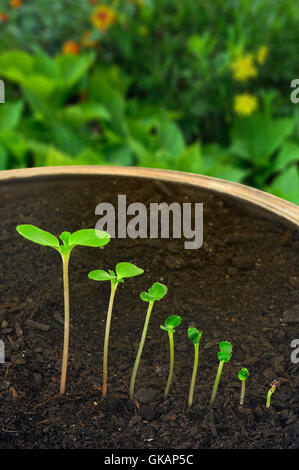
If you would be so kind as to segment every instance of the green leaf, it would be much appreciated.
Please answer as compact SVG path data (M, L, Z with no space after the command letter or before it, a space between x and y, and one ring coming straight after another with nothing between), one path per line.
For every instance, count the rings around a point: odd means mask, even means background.
M197 329L193 327L190 327L187 331L189 338L194 344L198 344L201 338L202 334L202 332Z
M71 234L70 233L70 232L65 231L61 233L59 237L60 237L60 238L64 244L64 245L68 245L68 241Z
M181 324L181 317L176 315L172 315L167 318L165 322L165 326L163 325L160 326L160 328L166 331L175 332L175 328Z
M34 60L32 56L24 51L14 50L9 51L5 52L0 55L0 64L1 76L5 77L12 81L20 83L27 79L30 74L32 70Z
M224 352L231 353L233 348L232 344L226 341L223 341L219 343L219 345L220 351Z
M61 76L62 86L69 88L73 86L84 76L91 66L94 61L95 56L92 52L87 54L81 54L77 56L68 54L69 55L60 55L55 58L56 62L59 67Z
M59 112L59 116L63 119L73 124L80 125L93 121L110 120L110 114L106 108L100 104L91 102L90 102L67 106Z
M249 373L248 369L244 368L243 368L239 371L238 376L238 378L242 381L248 380L246 379L249 377Z
M9 156L8 157L8 153L4 146L0 143L0 170L4 170L7 169Z
M20 101L13 103L6 103L0 106L0 134L4 131L10 130L15 128L18 124L20 120L23 109L24 104Z
M242 158L249 160L257 167L261 167L267 164L269 159L284 141L292 132L294 128L294 120L289 118L282 118L272 119L267 116L257 113L249 117L236 120L232 130L232 144L231 151Z
M91 271L88 275L89 278L96 281L105 281L115 279L115 276L112 275L103 270L93 270L95 271Z
M202 157L200 145L197 142L192 145L184 150L181 154L176 161L175 165L175 169L179 171L183 171L187 172L198 173L202 171Z
M289 165L292 163L298 163L299 161L299 146L296 144L292 142L286 141L281 148L274 162L273 169L275 171L280 171L284 169Z
M292 165L292 166L288 168L274 179L272 183L267 189L272 193L279 197L286 199L295 204L299 205L299 173L298 169L296 165Z
M219 346L220 350L217 354L219 361L226 362L227 362L231 359L233 346L229 342L225 341L223 341L219 343Z
M151 302L155 301L160 300L165 296L168 290L168 288L164 285L158 282L155 282L151 288L149 288L148 292L143 292L140 294L140 298L145 301Z
M50 233L31 225L23 224L25 225L20 225L16 227L17 232L25 238L33 242L41 245L55 248L59 248L59 241L55 236Z
M81 229L71 234L68 241L69 246L73 247L77 245L95 247L100 247L106 245L110 240L110 236L105 232L93 229Z
M128 278L140 275L145 271L131 263L123 262L121 262L116 265L116 273L119 279L120 278Z
M185 144L183 135L179 127L173 122L169 119L167 115L163 113L161 121L160 136L160 147L166 150L175 157L179 157L185 149Z

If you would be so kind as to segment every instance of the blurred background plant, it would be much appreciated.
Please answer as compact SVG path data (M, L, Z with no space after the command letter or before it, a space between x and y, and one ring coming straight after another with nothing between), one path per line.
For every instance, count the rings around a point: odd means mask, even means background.
M181 2L170 0L51 0L0 0L0 77L6 84L6 103L0 105L0 169L48 165L100 164L137 165L194 172L244 183L271 192L299 205L299 106L290 101L290 84L298 72L299 12L297 3L292 0L185 0Z

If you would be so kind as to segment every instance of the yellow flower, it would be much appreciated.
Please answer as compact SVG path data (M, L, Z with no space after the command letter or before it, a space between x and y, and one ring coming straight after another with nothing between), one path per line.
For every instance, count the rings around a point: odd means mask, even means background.
M65 54L71 54L76 55L79 53L80 49L80 47L78 43L70 40L70 41L65 42L62 48L62 53Z
M256 58L257 62L261 65L263 65L268 55L268 53L269 51L267 46L263 45L264 46L260 46L257 52Z
M241 56L236 59L235 60L231 65L232 72L233 74L233 78L238 81L243 82L249 79L250 78L255 78L257 75L257 69L254 63L253 55L251 54L246 54L248 55Z
M239 115L246 116L251 115L258 107L258 102L257 97L251 94L247 93L242 93L244 94L239 94L234 97L234 109L235 113Z
M22 0L11 0L10 3L11 7L16 9L17 8L23 7L22 6L23 3Z
M116 15L115 10L110 7L106 5L101 5L97 7L96 7L93 12L91 17L91 21L93 25L103 33L112 25L114 24L116 19Z

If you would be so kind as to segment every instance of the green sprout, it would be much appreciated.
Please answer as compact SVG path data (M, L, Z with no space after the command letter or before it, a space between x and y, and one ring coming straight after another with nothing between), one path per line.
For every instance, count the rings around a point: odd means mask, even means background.
M125 262L122 262L117 264L115 269L116 273L111 270L107 272L103 270L97 270L91 271L88 275L89 278L96 281L105 281L109 280L111 286L109 303L106 322L105 337L104 345L103 364L103 381L102 394L103 400L106 396L107 390L108 361L108 350L110 330L112 312L115 294L117 287L119 283L123 283L125 278L130 278L142 274L144 271L133 264Z
M173 333L175 332L175 328L180 325L181 321L181 317L176 315L172 315L167 318L165 322L165 326L161 324L160 328L168 332L170 349L170 366L168 379L164 394L164 399L166 399L168 395L173 375L174 363L174 350Z
M279 386L279 381L277 380L275 380L271 383L270 388L267 394L266 405L267 408L269 408L271 404L271 399L272 395L275 391L278 386Z
M192 377L190 387L188 402L188 407L191 408L193 400L194 389L197 372L198 364L198 358L199 344L202 334L202 332L193 327L190 327L187 331L190 340L193 342L194 346L194 361Z
M239 371L238 376L239 380L240 379L242 385L241 386L240 401L240 405L242 405L244 404L245 390L245 383L247 379L249 376L249 372L247 368L243 368Z
M233 346L229 342L225 341L221 341L219 345L220 351L217 353L219 361L220 361L219 364L217 373L210 401L211 406L214 402L216 395L220 378L223 366L225 362L229 362L230 358L231 360Z
M155 301L161 300L166 294L168 289L166 286L156 281L152 286L147 292L142 292L140 295L141 300L145 301L149 303L144 325L143 331L133 370L131 378L129 393L130 393L130 398L132 398L134 394L135 381L138 368L142 352L146 337L147 331L152 310Z
M85 229L79 230L71 234L70 232L62 232L59 237L63 243L61 245L58 239L53 235L32 225L25 224L16 227L17 232L25 238L33 242L43 246L47 246L53 248L59 252L62 258L63 270L64 302L64 340L62 364L61 374L60 389L61 394L65 394L66 379L68 358L69 342L70 313L69 302L69 276L68 272L69 260L72 249L76 246L102 247L110 241L110 236L105 232L93 229Z

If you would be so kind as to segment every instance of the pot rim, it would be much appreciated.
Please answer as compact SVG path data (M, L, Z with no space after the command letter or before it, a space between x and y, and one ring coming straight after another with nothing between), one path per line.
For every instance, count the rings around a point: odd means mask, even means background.
M66 166L40 167L0 171L0 182L29 179L39 177L49 177L73 175L81 176L98 175L117 176L146 178L175 183L189 184L197 187L214 191L214 192L236 198L248 203L248 202L267 210L287 220L293 224L299 226L299 206L266 192L238 183L213 177L190 173L172 170L127 166L111 166L83 165L81 166Z

